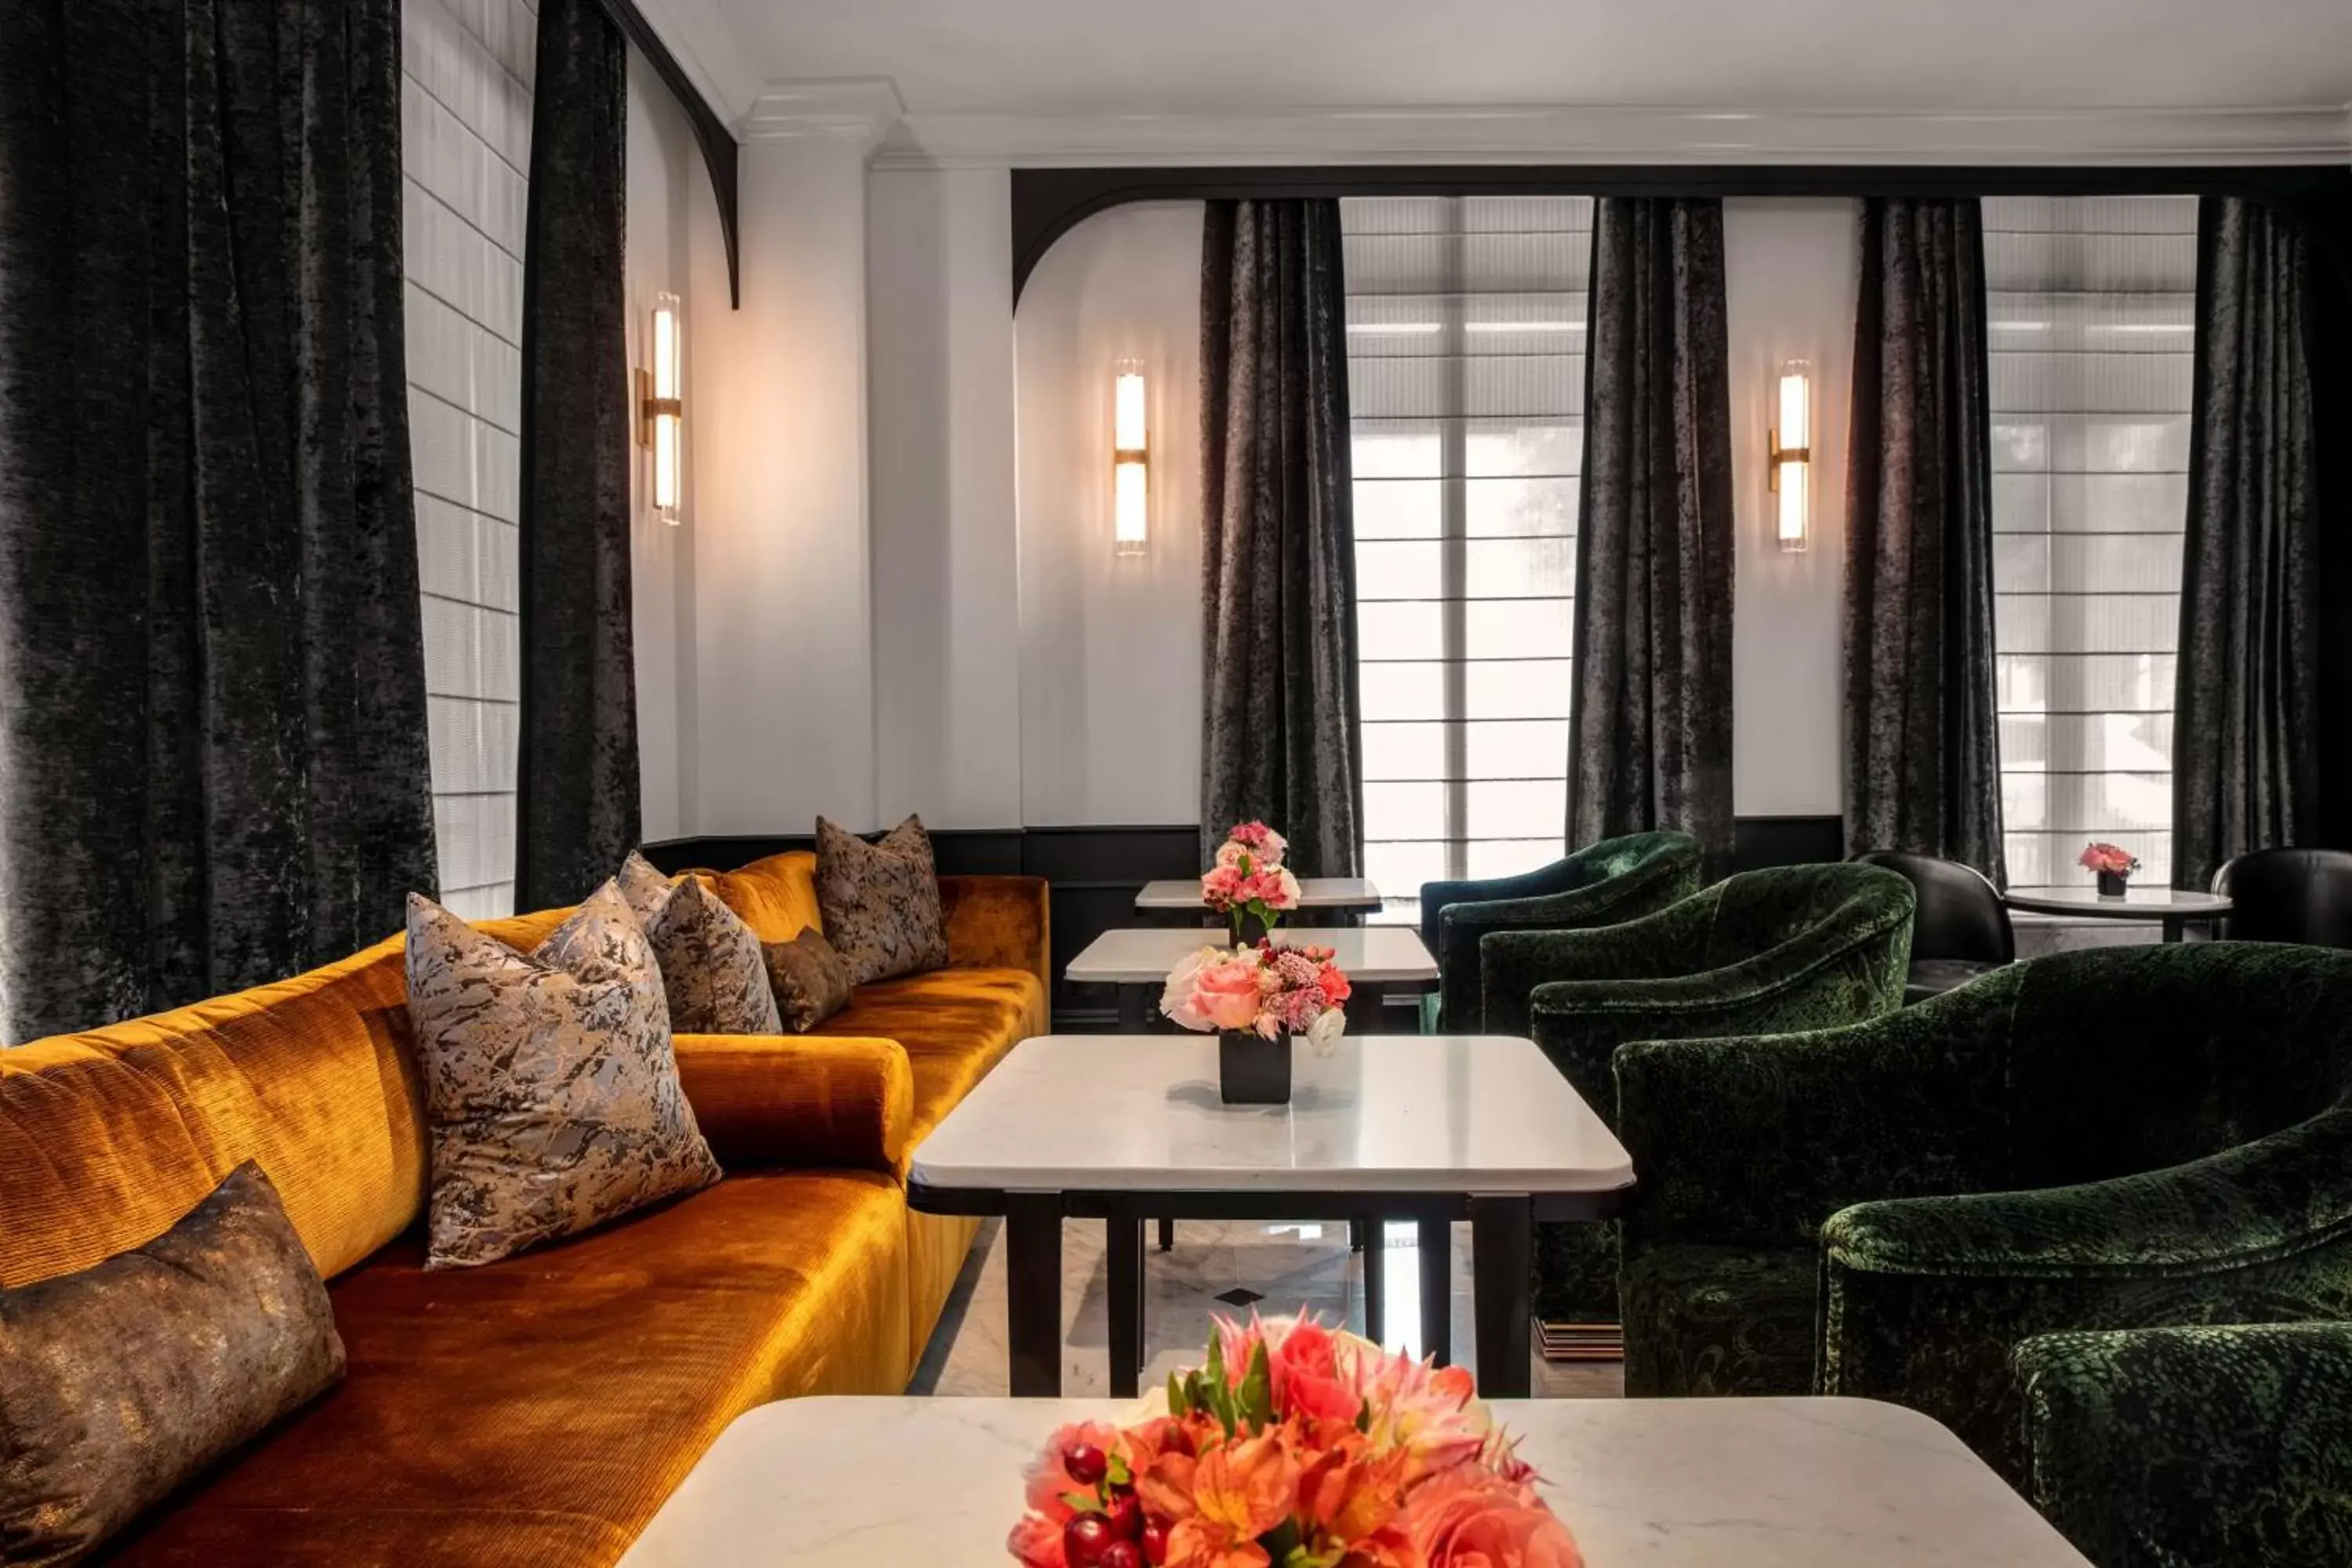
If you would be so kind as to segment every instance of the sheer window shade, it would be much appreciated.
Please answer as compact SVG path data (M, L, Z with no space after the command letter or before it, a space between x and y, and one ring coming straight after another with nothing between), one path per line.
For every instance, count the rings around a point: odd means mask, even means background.
M2081 881L2074 858L2093 837L2116 842L2137 855L2151 886L2170 879L2172 719L2192 374L2197 207L2195 197L1994 198L1985 201L1996 540L1996 631L2006 857L2011 882L2022 886Z
M1434 879L1506 875L1555 859L1563 850L1575 539L1585 384L1584 342L1592 205L1589 198L1377 198L1344 200L1364 753L1366 873L1389 893L1387 919L1416 920L1420 884Z

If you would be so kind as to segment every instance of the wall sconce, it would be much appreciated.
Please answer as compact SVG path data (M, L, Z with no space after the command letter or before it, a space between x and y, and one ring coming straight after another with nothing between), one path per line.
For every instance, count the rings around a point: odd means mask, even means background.
M1768 429L1769 489L1777 495L1776 540L1781 552L1805 552L1808 539L1811 419L1810 365L1803 360L1788 360L1779 369L1776 390L1777 420Z
M681 367L682 332L678 296L667 290L656 294L650 320L650 368L640 367L635 374L640 409L639 441L650 449L652 463L652 502L660 517L674 527L679 523L683 415Z
M1146 553L1149 544L1149 454L1146 377L1139 359L1121 359L1114 365L1113 432L1113 495L1114 552L1120 556Z

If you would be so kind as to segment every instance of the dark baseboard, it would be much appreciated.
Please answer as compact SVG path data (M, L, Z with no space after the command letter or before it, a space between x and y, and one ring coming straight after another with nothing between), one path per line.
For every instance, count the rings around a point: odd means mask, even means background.
M1044 878L1051 885L1052 971L1057 978L1075 956L1105 931L1139 923L1134 897L1149 879L1194 877L1201 868L1200 830L1189 825L931 830L939 869L944 875L1027 875ZM1739 870L1843 858L1843 819L1833 816L1746 816L1736 824L1735 863ZM813 835L698 836L643 845L646 858L666 873L698 868L728 870L776 853L814 848ZM1056 1026L1076 1032L1109 1027L1116 1020L1116 1000L1105 987L1070 985L1055 979L1054 1004Z

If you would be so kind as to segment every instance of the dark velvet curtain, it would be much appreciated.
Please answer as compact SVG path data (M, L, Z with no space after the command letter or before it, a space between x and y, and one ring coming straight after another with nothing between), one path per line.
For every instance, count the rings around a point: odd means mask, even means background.
M1345 311L1339 209L1335 200L1210 201L1204 222L1202 298L1202 574L1204 616L1203 847L1210 853L1234 822L1261 818L1289 837L1293 868L1301 875L1358 875L1362 804Z
M1977 200L1866 199L1863 202L1849 460L1845 625L1845 832L1848 852L1892 848L1958 860L2005 883L1997 719L1987 309L1982 226Z
M626 46L621 30L598 0L543 0L540 7L525 263L520 500L521 700L517 808L517 908L528 910L575 902L614 873L641 831L632 612L630 420L624 266Z
M2322 552L2321 459L2313 378L2315 265L2303 226L2291 213L2237 197L2207 197L2200 205L2197 343L2175 719L2174 827L2175 884L2202 889L2225 860L2252 848L2319 844L2323 733L2321 618L2326 609ZM2338 725L2352 721L2340 708L2329 717ZM2336 529L2352 528L2352 518L2336 515Z
M0 10L0 1034L18 1042L283 977L396 931L407 890L435 888L435 847L403 355L399 0L227 0L161 5L121 0L9 0Z
M1655 828L1686 831L1700 840L1710 876L1728 871L1732 848L1732 638L1734 533L1722 212L1720 201L1603 197L1596 206L1590 303L1587 409L1579 535L1567 837L1571 847Z

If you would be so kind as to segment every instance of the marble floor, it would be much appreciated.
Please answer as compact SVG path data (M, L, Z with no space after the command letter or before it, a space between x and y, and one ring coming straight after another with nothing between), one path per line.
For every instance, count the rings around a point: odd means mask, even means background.
M1183 1221L1177 1224L1175 1250L1161 1254L1147 1241L1146 1388L1164 1381L1170 1372L1199 1363L1212 1313L1286 1312L1306 1308L1361 1331L1363 1256L1350 1252L1345 1224L1318 1221L1276 1223ZM909 1390L910 1394L999 1397L1007 1392L1004 1250L1000 1222L986 1221ZM1072 1397L1108 1394L1106 1266L1101 1222L1066 1221L1064 1238L1064 1392ZM1388 1342L1392 1349L1418 1349L1419 1266L1416 1226L1392 1224L1377 1258L1384 1270ZM1617 1362L1556 1363L1533 1356L1533 1390L1538 1396L1613 1397L1622 1394L1622 1364ZM1468 1225L1456 1226L1454 1250L1453 1357L1458 1364L1475 1365ZM1255 1293L1255 1301L1220 1299L1236 1292Z

